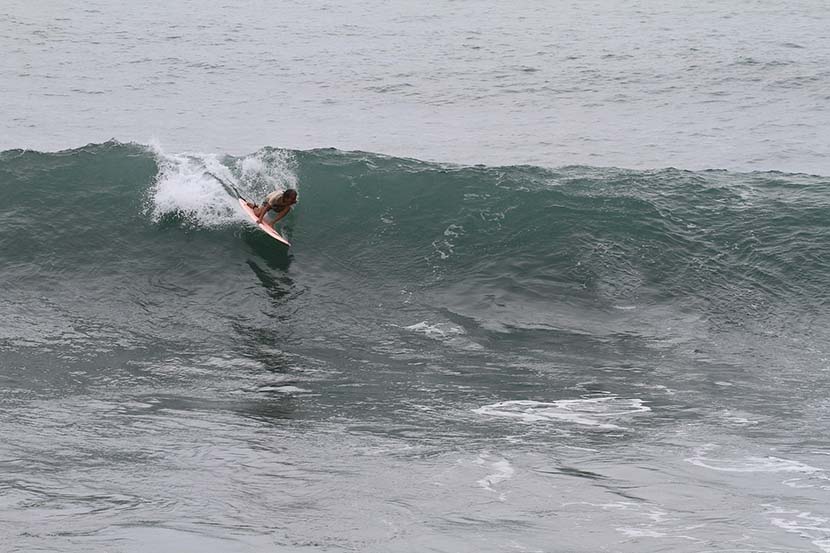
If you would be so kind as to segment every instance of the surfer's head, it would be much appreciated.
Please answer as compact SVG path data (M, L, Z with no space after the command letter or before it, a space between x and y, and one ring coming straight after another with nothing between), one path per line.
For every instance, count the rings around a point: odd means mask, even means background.
M288 189L284 191L282 196L283 200L292 204L296 203L298 195L296 190L292 189Z

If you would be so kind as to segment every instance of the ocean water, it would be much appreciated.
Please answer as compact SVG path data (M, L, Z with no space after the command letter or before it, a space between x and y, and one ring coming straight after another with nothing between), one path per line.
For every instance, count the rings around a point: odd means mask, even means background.
M0 551L121 552L425 552L830 552L830 167L827 160L828 8L824 3L612 2L487 4L459 1L423 6L393 2L302 4L152 3L130 6L9 2L0 9L0 98ZM252 226L214 174L255 200L274 189L297 188L300 202L279 227L294 245L288 250Z
M247 155L265 146L301 149L326 147L367 151L439 162L497 165L529 164L555 167L574 164L649 169L672 167L686 169L775 170L830 175L826 152L830 137L830 4L823 0L662 1L632 0L481 2L470 0L442 0L423 4L384 0L305 2L147 1L116 4L94 0L79 5L52 1L5 0L0 7L0 48L9 53L0 60L0 149L58 150L113 138L123 142L161 142L168 150Z

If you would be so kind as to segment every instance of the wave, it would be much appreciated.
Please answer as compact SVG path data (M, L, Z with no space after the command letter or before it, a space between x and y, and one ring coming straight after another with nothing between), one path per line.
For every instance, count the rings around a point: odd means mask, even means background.
M571 328L601 325L610 317L634 317L639 310L673 304L731 325L771 316L776 305L817 314L827 303L830 286L830 203L827 178L800 174L664 170L644 171L580 166L552 169L529 166L494 167L445 165L363 152L347 152L331 149L297 151L269 148L242 157L196 153L169 154L154 146L110 142L54 153L13 150L0 153L3 278L10 282L32 278L86 278L128 271L135 275L206 263L220 272L239 260L229 256L223 266L222 253L247 245L279 271L300 260L309 267L347 272L354 285L430 294L430 301L458 317L487 318L496 330L513 327L556 329L569 319ZM222 183L208 173L235 183L245 195L258 200L271 190L289 187L299 189L300 202L283 227L295 248L285 250L251 227Z

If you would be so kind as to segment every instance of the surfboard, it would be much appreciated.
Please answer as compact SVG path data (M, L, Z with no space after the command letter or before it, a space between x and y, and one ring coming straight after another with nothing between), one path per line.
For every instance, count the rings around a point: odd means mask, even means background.
M264 222L256 224L257 217L251 207L247 203L247 201L240 196L238 196L238 201L243 209L257 226L267 234L285 245L290 247L291 244L270 225Z
M205 171L206 174L212 177L222 184L226 188L228 192L236 196L242 208L255 224L268 235L289 247L291 244L275 230L272 226L265 223L257 223L257 217L254 213L252 208L248 204L246 199L241 195L239 191L234 185L227 182L210 171Z

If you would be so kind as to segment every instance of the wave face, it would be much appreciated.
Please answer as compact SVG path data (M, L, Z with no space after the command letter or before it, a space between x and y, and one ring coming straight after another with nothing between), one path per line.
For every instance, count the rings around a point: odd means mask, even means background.
M209 267L214 275L235 275L235 252L249 248L286 271L292 262L351 275L356 290L385 289L427 294L430 301L491 328L589 329L607 324L606 316L647 307L668 306L702 314L719 323L743 325L766 317L819 311L827 303L830 266L827 179L777 173L690 172L672 169L647 172L573 166L555 170L525 166L496 168L448 166L363 153L328 150L293 152L267 148L243 158L202 155L168 155L144 146L112 142L56 153L6 151L0 159L3 188L3 280L27 286L141 277ZM296 247L287 252L247 225L232 196L206 170L238 184L243 193L257 200L272 189L293 185L300 190L300 204L284 226ZM154 295L167 302L164 291Z

